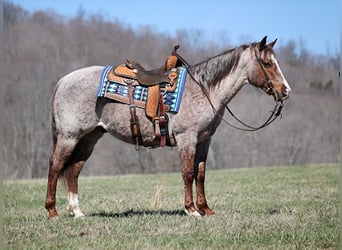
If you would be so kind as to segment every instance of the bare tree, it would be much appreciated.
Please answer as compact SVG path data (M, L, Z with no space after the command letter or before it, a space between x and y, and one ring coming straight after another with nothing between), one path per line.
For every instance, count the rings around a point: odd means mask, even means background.
M173 36L156 32L152 26L141 26L135 29L119 20L111 21L100 15L87 15L81 7L75 18L67 18L51 11L40 11L31 13L8 1L4 1L3 51L2 80L0 87L4 110L1 114L1 125L4 142L2 146L2 168L5 179L46 177L50 147L50 98L57 80L75 69L90 65L116 65L128 58L143 62L145 67L152 68L160 66L176 44L181 44L180 52L191 64L233 47L224 33L216 35L221 40L202 43L204 34L198 30L180 30ZM213 139L208 159L211 169L229 167L337 162L339 158L339 107L338 88L339 54L312 55L305 48L305 44L299 40L299 44L292 40L276 49L281 66L293 90L293 95L285 104L283 119L276 122L266 129L253 133L248 133L235 130L222 124ZM100 175L175 171L179 169L178 150L164 149L135 151L133 146L125 144L108 135L99 142L82 175ZM233 100L230 105L235 113L250 124L260 124L273 106L273 100L252 87L246 87Z

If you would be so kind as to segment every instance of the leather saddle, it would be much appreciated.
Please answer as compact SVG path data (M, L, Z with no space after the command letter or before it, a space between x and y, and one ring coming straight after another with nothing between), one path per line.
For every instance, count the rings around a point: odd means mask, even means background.
M165 65L159 68L151 70L146 70L140 63L133 61L126 60L124 64L119 65L111 70L108 75L107 78L109 81L118 82L122 84L126 84L126 79L136 80L136 82L133 82L133 86L142 85L140 86L149 87L157 85L165 84L173 86L178 76L176 70L178 58L174 55L170 55L166 60Z
M176 55L171 55L167 57L164 66L151 70L147 70L140 64L134 61L126 60L124 64L119 65L111 70L107 75L107 79L112 82L116 82L120 84L128 86L128 104L130 104L131 122L131 128L132 136L136 144L136 148L137 150L142 143L138 118L136 115L135 107L136 105L133 96L133 91L134 87L140 85L148 89L146 102L145 105L145 113L147 118L153 123L154 129L155 140L160 140L160 146L164 146L167 144L173 144L169 142L168 125L168 118L165 112L169 110L168 106L163 103L163 94L166 90L170 92L176 89L178 74L177 67L182 66L182 64Z

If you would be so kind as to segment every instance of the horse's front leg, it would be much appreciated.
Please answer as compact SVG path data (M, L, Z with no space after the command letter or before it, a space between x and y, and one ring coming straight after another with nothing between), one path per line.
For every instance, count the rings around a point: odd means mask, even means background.
M215 214L209 207L207 203L207 200L205 196L204 185L205 178L206 162L209 150L210 142L210 138L209 140L198 144L196 147L195 165L196 173L196 206L200 213L207 216Z
M209 207L207 204L207 200L206 200L204 184L205 180L206 162L210 144L210 138L209 140L198 144L196 147L195 163L196 177L196 205L200 213L207 216L213 215L214 213Z
M185 197L184 203L185 211L188 215L193 216L202 216L196 209L193 200L193 192L192 188L195 175L194 163L196 150L196 143L192 140L196 140L196 137L190 137L190 135L187 139L182 137L177 139L178 148L182 167L182 175L184 183Z

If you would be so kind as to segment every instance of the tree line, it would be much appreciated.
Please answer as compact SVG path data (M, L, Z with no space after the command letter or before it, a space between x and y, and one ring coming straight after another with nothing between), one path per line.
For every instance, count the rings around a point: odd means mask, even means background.
M223 32L218 36L218 40L199 43L205 37L200 30L179 30L173 35L157 32L150 26L133 27L119 20L109 21L101 15L87 15L84 11L80 11L73 17L66 17L51 11L38 11L32 13L8 1L3 1L3 77L0 85L4 111L1 117L3 138L1 165L5 179L46 177L48 169L48 160L50 152L50 99L55 85L60 78L73 70L90 65L116 65L128 58L143 62L146 68L155 68L160 66L176 44L181 46L179 52L191 63L195 63L217 54L224 50L238 45L229 44L229 39ZM276 46L277 57L284 73L293 90L293 94L285 104L283 118L265 129L254 133L243 132L221 125L213 139L212 146L209 153L209 169L278 165L307 164L325 162L337 162L339 158L339 101L338 88L339 54L316 55L311 53L299 42L291 40ZM137 152L132 145L127 145L112 137L106 135L98 144L90 160L82 172L85 175L100 175L155 172L168 172L180 170L177 149L143 149ZM273 100L254 88L247 85L233 100L230 106L241 118L252 124L259 123L273 107Z

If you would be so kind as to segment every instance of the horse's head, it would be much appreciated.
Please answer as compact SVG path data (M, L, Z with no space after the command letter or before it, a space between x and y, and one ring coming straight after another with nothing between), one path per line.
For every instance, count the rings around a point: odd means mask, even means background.
M274 55L273 48L277 40L277 39L270 43L266 44L267 35L258 43L251 45L252 54L252 58L251 67L248 74L248 80L251 84L264 90L268 94L273 96L276 101L281 101L287 99L291 90L291 88L287 82L284 76Z

